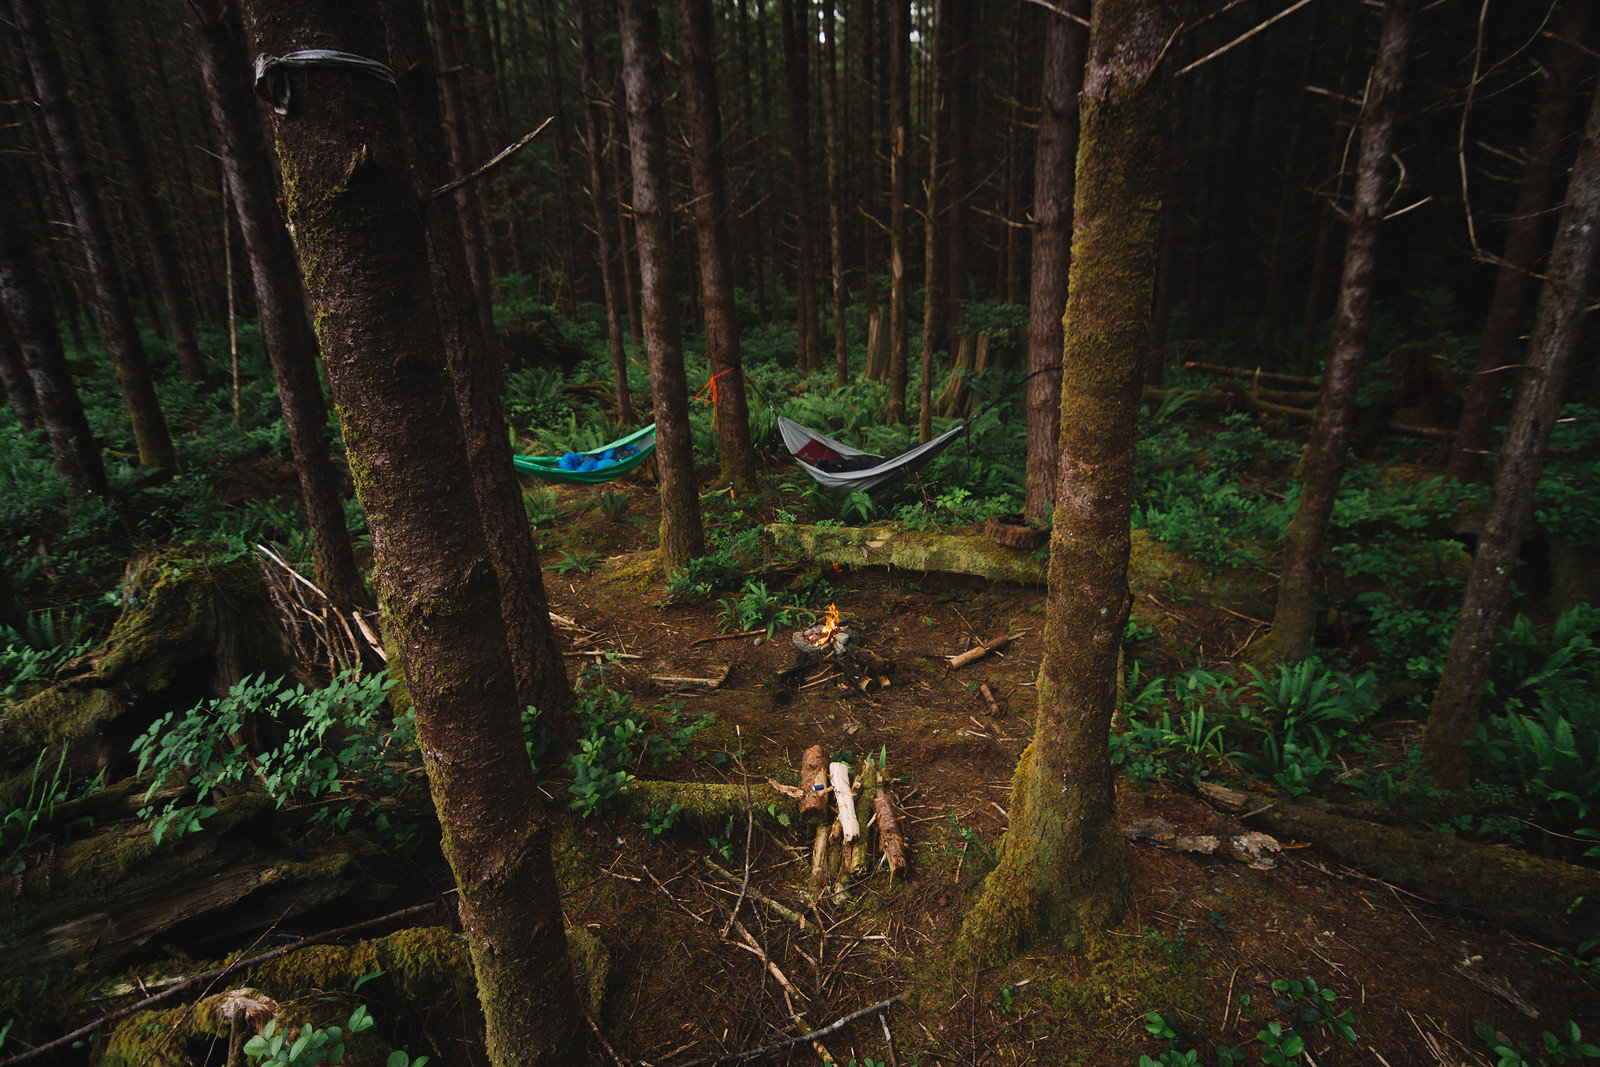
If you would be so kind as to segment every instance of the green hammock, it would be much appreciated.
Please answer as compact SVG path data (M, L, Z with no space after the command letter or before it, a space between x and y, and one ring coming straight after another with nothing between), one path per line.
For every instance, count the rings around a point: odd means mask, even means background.
M634 450L631 454L596 469L585 471L569 469L561 466L561 456L543 456L513 455L513 463L518 472L550 481L572 484L593 484L611 480L636 469L653 454L655 446L655 424L653 423L629 435L579 455L599 459L603 453L613 449L630 448Z

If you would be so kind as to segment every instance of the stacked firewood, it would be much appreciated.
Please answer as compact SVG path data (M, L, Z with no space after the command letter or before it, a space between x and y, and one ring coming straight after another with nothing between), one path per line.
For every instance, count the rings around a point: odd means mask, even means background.
M891 879L906 872L906 851L887 777L883 774L884 756L868 757L853 781L848 763L827 761L820 744L807 749L802 761L800 812L802 823L814 826L810 891L814 901L830 897L842 903L847 881L867 877L881 864L888 866ZM876 830L879 857L874 860L869 836ZM871 813L863 826L861 813L870 808Z

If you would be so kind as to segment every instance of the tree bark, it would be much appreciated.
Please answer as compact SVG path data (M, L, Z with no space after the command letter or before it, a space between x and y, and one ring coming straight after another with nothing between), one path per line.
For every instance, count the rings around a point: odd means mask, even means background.
M583 101L589 172L590 194L594 213L596 238L618 419L624 425L632 425L636 419L628 384L627 360L622 331L625 298L619 273L615 195L607 179L605 149L601 128L601 93L596 73L594 50L594 30L590 22L589 0L577 0L573 12L579 49L580 91Z
M1524 166L1505 242L1475 366L1468 384L1446 474L1459 480L1478 480L1485 473L1484 453L1501 390L1511 378L1517 328L1536 262L1544 217L1561 175L1561 141L1567 136L1586 62L1583 51L1592 19L1592 4L1568 3L1553 41L1551 61L1526 149Z
M22 32L23 44L77 230L77 241L89 271L103 341L114 366L142 466L168 469L177 465L174 446L152 382L148 361L135 321L123 274L116 261L104 208L92 176L79 125L70 100L61 61L44 16L41 0L11 0L12 12Z
M571 175L572 168L567 125L561 90L560 53L558 48L554 11L557 4L545 3L540 6L549 67L547 75L557 169L562 241L558 254L561 272L565 281L565 291L569 304L576 281L573 254L577 246Z
M889 391L886 416L889 423L904 423L906 415L906 392L908 376L907 295L906 258L909 236L906 204L908 189L910 103L909 66L910 32L910 0L887 0L891 10L889 73L891 108L890 193L890 336Z
M296 253L278 208L277 190L256 104L249 87L248 54L243 25L234 0L197 0L189 6L190 24L235 215L250 266L259 319L307 515L316 579L333 602L345 611L373 604L355 557L345 520L342 479L331 458L326 432L327 412L318 365L318 341L310 326Z
M692 135L691 168L694 217L704 300L707 356L714 382L715 420L721 446L721 479L742 492L755 486L756 458L751 436L735 306L730 234L728 225L720 108L714 63L710 0L680 0L678 7L685 103Z
M130 203L137 223L149 238L144 250L150 257L154 287L166 314L170 335L181 371L187 380L197 384L207 379L206 369L195 335L195 312L177 264L178 249L165 210L156 194L155 173L134 113L132 92L103 11L92 11L86 21L89 43L106 82L102 98L109 112L109 125L118 154L125 163Z
M1062 315L1066 305L1071 254L1073 205L1078 134L1077 96L1083 80L1085 30L1066 15L1088 16L1089 0L1070 0L1063 10L1047 13L1040 116L1034 170L1032 261L1030 275L1026 405L1027 439L1025 516L1040 523L1055 509L1061 382L1059 370L1063 348Z
M524 744L499 604L499 585L473 495L461 423L447 375L429 274L421 211L406 165L394 88L362 72L315 68L296 74L294 113L274 122L285 173L286 206L303 263L333 393L342 415L358 491L372 526L381 601L398 644L443 837L442 847L456 877L462 923L470 939L491 1064L566 1064L576 1060L578 1014L549 842ZM246 0L258 53L281 55L306 47L328 47L372 58L383 54L382 33L369 8L294 0Z
M802 373L814 370L819 361L817 346L817 295L814 238L816 228L811 173L809 76L810 0L780 0L788 111L788 126L793 178L796 251L796 290L798 367Z
M571 696L559 639L551 625L538 548L534 543L514 469L502 403L503 378L490 358L481 330L453 200L440 198L426 206L425 225L442 341L462 423L473 487L491 559L500 580L501 615L515 674L518 705L538 707L564 736ZM379 6L386 20L390 64L397 78L407 150L419 197L449 181L449 151L441 136L438 83L428 50L421 0L382 0Z
M1600 244L1600 92L1595 91L1579 155L1571 173L1524 370L1495 477L1489 512L1474 558L1454 632L1424 733L1423 752L1433 783L1460 796L1469 785L1470 763L1463 743L1475 733L1483 701L1491 654L1499 635L1514 566L1529 518L1551 431L1557 419L1584 318L1586 298L1595 275L1596 252Z
M1043 661L1039 675L1035 736L1015 770L1008 828L997 867L962 927L956 953L976 965L1002 962L1028 941L1072 941L1115 922L1125 909L1130 887L1115 808L1109 737L1122 635L1128 611L1129 522L1142 368L1147 347L1167 119L1167 81L1156 68L1177 19L1171 3L1149 0L1102 0L1094 5L1081 105L1075 230L1063 363L1060 484L1054 518Z
M73 495L107 493L108 487L100 448L89 426L66 361L48 293L26 236L13 213L0 211L0 304L18 344L57 471ZM10 171L14 165L0 156L0 170ZM15 188L8 172L4 186Z
M1339 298L1318 409L1298 468L1303 491L1284 538L1276 608L1269 637L1256 647L1261 662L1293 662L1306 658L1312 647L1315 625L1314 569L1345 466L1356 393L1369 335L1378 238L1386 201L1385 168L1389 159L1417 0L1387 0L1377 56L1368 84L1362 122L1357 176L1347 236Z
M19 426L26 432L36 429L39 424L38 401L32 382L28 375L21 349L8 322L0 318L0 381Z
M973 53L977 46L976 19L977 0L944 0L949 6L947 29L942 38L946 62L944 85L945 119L943 192L944 216L941 225L945 244L944 261L946 280L943 286L943 331L950 355L954 356L963 325L963 307L969 294L967 165L969 130L971 123Z
M618 0L633 175L633 212L639 245L642 315L652 383L661 487L660 551L664 572L679 570L704 552L704 537L694 472L676 290L669 236L659 15L650 0Z
M841 114L838 87L838 59L835 41L836 33L834 0L823 0L823 30L825 45L825 137L828 226L830 248L836 384L842 388L848 381L848 351L845 317L845 277L843 231L841 217L841 188L839 168Z
M947 105L951 6L960 0L935 0L930 50L932 57L932 75L930 85L929 162L924 223L924 298L921 341L921 362L919 386L919 440L925 442L932 438L932 402L933 354L945 335L946 309L942 296L945 270L941 252L949 246L940 234L945 163L945 141L950 112Z

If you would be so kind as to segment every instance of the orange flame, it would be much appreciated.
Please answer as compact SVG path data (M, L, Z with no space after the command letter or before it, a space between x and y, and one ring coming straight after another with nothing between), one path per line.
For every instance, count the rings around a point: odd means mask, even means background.
M840 628L840 614L836 606L830 603L822 626L818 632L810 638L811 642L819 648L824 647L831 643Z

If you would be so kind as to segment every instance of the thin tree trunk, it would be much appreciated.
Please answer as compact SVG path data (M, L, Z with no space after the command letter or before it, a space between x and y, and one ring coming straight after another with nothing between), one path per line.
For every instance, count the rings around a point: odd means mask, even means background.
M589 0L578 0L573 10L579 50L580 90L583 101L591 199L594 213L596 238L618 419L624 425L630 425L636 420L629 390L626 354L623 340L622 321L625 314L623 284L619 276L619 251L616 245L615 196L606 175L605 144L601 129L601 100L594 55L594 30L590 23Z
M58 473L72 495L103 494L109 490L100 449L89 426L66 361L47 290L30 249L30 242L12 213L0 211L0 304L18 345ZM0 171L10 171L14 165L0 157ZM10 182L11 174L5 174L7 188L15 188Z
M631 160L625 168L622 163L625 136L617 132L618 107L614 104L607 112L607 136L611 151L612 169L617 178L619 257L621 262L623 286L628 317L631 343L637 348L643 346L643 328L636 228L633 224L632 169ZM621 124L626 127L625 110Z
M840 144L840 102L838 88L838 62L835 43L835 0L823 0L823 28L825 43L825 81L827 98L825 110L826 165L835 357L836 385L845 386L848 378L848 351L845 317L845 276L839 164Z
M497 576L479 521L459 416L445 366L418 201L407 168L394 87L359 71L313 69L296 76L296 112L276 121L279 153L294 181L286 183L287 209L303 259L316 265L306 273L333 392L344 418L357 488L372 525L381 601L399 645L427 769L476 972L491 1065L575 1063L579 1017L549 844L549 827L538 801L526 752L502 618ZM283 55L310 40L337 41L343 50L372 58L383 54L382 31L364 11L306 0L246 0L258 54Z
M1167 83L1156 68L1177 19L1172 4L1158 0L1099 0L1094 5L1083 86L1070 292L1065 317L1060 454L1059 478L1047 597L1048 608L1033 741L1019 761L999 863L962 927L956 953L978 965L1003 962L1027 942L1074 941L1117 922L1127 905L1129 882L1117 820L1109 743L1119 654L1130 602L1127 579L1136 428L1153 287L1167 117Z
M1583 51L1592 19L1592 5L1579 2L1565 5L1563 20L1554 36L1550 66L1529 137L1524 166L1479 349L1452 446L1447 475L1460 481L1481 479L1486 469L1484 455L1500 392L1512 376L1513 353L1519 321L1537 259L1544 215L1562 174L1560 146L1572 123L1573 109L1586 63Z
M963 326L963 305L969 294L968 231L967 145L971 114L973 51L976 47L976 0L944 0L949 6L947 31L941 38L947 59L944 86L945 130L942 202L945 206L940 226L945 240L943 299L943 331L951 357L955 353Z
M722 127L711 34L710 0L678 0L679 31L683 60L683 87L692 139L691 166L694 216L704 299L707 355L714 381L715 419L721 445L721 479L741 492L755 486L756 458L751 439L745 385L737 325L722 146Z
M1089 0L1071 0L1062 13L1047 13L1040 118L1035 156L1033 226L1026 402L1028 439L1025 514L1031 521L1043 521L1054 511L1057 477L1061 379L1059 370L1063 348L1062 315L1066 306L1071 255L1074 193L1079 121L1077 99L1084 75L1085 30L1067 16L1087 17Z
M109 126L120 157L125 163L129 199L137 224L150 237L144 248L151 260L153 285L166 314L171 338L183 377L196 384L206 379L206 368L195 336L195 314L177 263L178 247L168 222L167 213L156 194L155 174L135 117L131 87L119 54L110 37L110 28L102 12L94 12L86 21L90 47L105 79L105 92L101 94L109 112Z
M815 211L812 199L810 137L809 62L810 0L780 0L789 120L788 125L793 176L796 247L796 289L798 366L802 373L812 371L820 361L817 346L817 290L815 274Z
M73 111L60 58L45 21L41 0L11 0L11 7L22 32L24 47L77 229L78 243L89 270L103 341L114 365L142 466L168 469L177 465L174 446L153 386L147 359L130 304L125 279L114 258L113 246L103 207L89 165L77 119Z
M250 267L260 323L306 511L317 581L333 602L346 611L373 603L356 562L345 519L342 479L331 458L326 433L327 413L317 361L318 343L307 314L299 264L278 207L278 197L255 100L250 91L247 43L235 0L195 0L189 6L192 33L242 242Z
M1389 159L1417 0L1388 0L1376 59L1369 82L1364 106L1358 167L1333 334L1318 407L1300 463L1301 498L1284 536L1276 609L1269 638L1256 647L1263 662L1293 662L1306 658L1312 647L1315 624L1314 569L1345 466L1359 372L1366 352L1379 231L1384 211L1386 179L1383 171Z
M1490 508L1468 578L1456 626L1424 732L1423 753L1433 783L1461 797L1470 783L1470 762L1464 743L1477 732L1491 656L1499 635L1515 563L1532 511L1549 437L1558 416L1582 326L1600 242L1600 90L1595 91L1578 159L1572 170L1533 333L1510 424L1495 475Z
M908 375L907 297L906 260L909 232L906 208L908 191L910 100L909 69L910 30L910 0L886 0L891 9L889 76L891 102L890 205L890 252L889 269L891 281L889 387L886 416L889 423L904 423L906 416L906 394Z
M945 331L947 309L941 296L944 280L944 266L940 253L949 246L940 237L945 161L944 141L948 125L949 24L952 4L960 0L935 0L933 32L927 44L932 57L932 75L929 91L932 105L929 126L929 164L924 222L924 297L921 342L921 364L919 386L919 440L925 442L932 438L932 384L934 351ZM957 339L952 335L948 340L953 347Z
M532 537L515 474L501 399L503 379L489 355L479 324L475 294L470 284L454 202L442 198L428 206L425 224L442 340L460 412L472 482L490 557L500 578L501 615L515 674L518 705L538 707L564 734L571 693L563 662L561 643L550 622L538 548ZM442 137L437 81L428 50L421 0L385 0L380 5L387 23L390 62L398 81L407 150L419 196L449 181L450 157Z
M663 569L669 573L683 568L704 552L704 537L694 472L678 311L678 296L672 266L673 252L668 234L667 171L662 100L660 25L656 7L648 0L619 0L618 9L621 30L633 176L633 213L638 237L645 341L651 370L661 488L660 550Z
M0 381L19 426L26 432L38 428L39 418L37 395L28 374L21 348L8 322L0 318Z
M475 136L475 117L468 101L466 81L470 72L464 64L460 42L460 0L430 0L436 67L441 73L440 90L448 141L456 175L468 173L481 162ZM469 182L455 192L458 213L472 281L476 292L482 332L486 338L494 338L492 285L494 274L479 182Z

